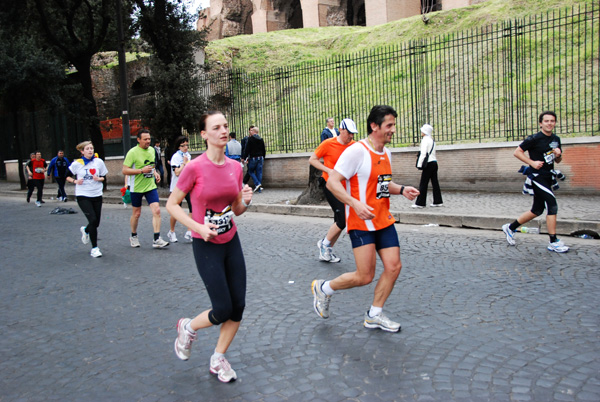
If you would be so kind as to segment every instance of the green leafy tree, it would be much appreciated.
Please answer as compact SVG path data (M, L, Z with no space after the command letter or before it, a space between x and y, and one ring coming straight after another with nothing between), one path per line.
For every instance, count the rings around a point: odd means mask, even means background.
M154 136L160 139L167 139L169 144L180 134L182 128L195 132L199 118L205 107L205 103L199 92L200 86L199 73L200 69L195 59L196 52L206 44L204 31L196 31L194 25L196 16L189 13L181 0L157 0L153 1L135 0L138 9L137 24L141 37L149 43L154 53L151 59L151 86L154 93L144 114L144 121L151 129Z
M96 102L93 96L91 70L91 61L93 56L102 49L112 24L117 24L114 20L116 0L33 0L35 5L39 27L42 33L41 39L51 47L55 53L75 67L77 71L77 78L81 86L81 96L84 100L82 107L83 113L87 118L91 141L100 157L104 157L104 148L102 135L100 129Z
M65 71L64 64L47 49L41 48L28 31L26 26L19 24L20 20L19 15L23 15L22 11L26 10L26 4L19 4L15 3L0 10L0 100L2 104L2 109L8 112L11 117L13 129L12 145L17 155L19 166L23 166L23 154L19 112L26 111L32 112L42 105L46 108L57 108L61 106L60 87L65 77ZM23 190L26 184L23 169L19 169L20 186Z

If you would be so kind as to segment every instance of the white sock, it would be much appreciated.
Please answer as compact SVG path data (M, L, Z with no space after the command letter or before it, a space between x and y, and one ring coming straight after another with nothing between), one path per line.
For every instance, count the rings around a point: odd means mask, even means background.
M372 305L368 313L371 318L376 316L382 313L382 307L376 307Z
M190 327L191 321L187 323L184 327L185 330L192 334L194 334L197 332L193 330L192 331L191 325Z
M335 292L330 286L330 281L326 281L322 286L322 290L326 295L330 296L334 294Z
M211 360L215 360L221 357L222 357L226 356L222 353L220 353L215 350L213 355L211 356Z
M327 247L329 247L331 243L326 237L325 237L322 242L323 245Z

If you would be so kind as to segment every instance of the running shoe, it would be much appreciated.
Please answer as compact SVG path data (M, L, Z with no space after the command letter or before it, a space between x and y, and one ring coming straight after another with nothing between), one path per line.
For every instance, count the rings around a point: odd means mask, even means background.
M63 200L63 198L64 197L61 196L57 197L57 200L60 202L64 201Z
M31 196L27 196L26 199L27 203L30 203L30 200Z
M177 238L176 233L172 231L169 231L167 235L168 238L170 242L176 243L178 241Z
M432 203L432 204L429 205L432 207L442 207L443 205L443 203L437 204Z
M564 253L569 251L569 247L565 245L563 241L562 240L558 240L555 242L550 242L547 248L548 250L553 251L559 253Z
M99 248L98 247L94 247L93 249L92 247L90 254L92 257L97 258L102 257L102 254Z
M323 240L325 239L322 239L318 241L317 245L320 253L319 258L322 261L330 261L331 257L327 246L323 245Z
M425 208L425 206L417 205L418 204L414 204L410 206L413 208L420 209Z
M399 332L401 328L400 323L395 322L391 320L386 316L382 313L374 317L370 317L367 310L365 314L364 327L369 328L378 328L390 332Z
M337 263L341 261L341 258L337 257L333 252L331 247L328 247L328 251L330 258L328 262L333 263Z
M67 202L68 201L68 197L63 197L63 202Z
M140 243L138 237L139 236L131 236L130 239L130 244L132 248L135 248L140 247Z
M158 239L153 241L153 248L164 248L169 245L169 242L164 241L160 236Z
M177 329L178 335L175 341L174 348L176 354L178 358L185 361L189 359L191 352L192 343L196 338L196 333L193 333L184 328L192 320L189 318L181 318L178 322L176 327Z
M323 292L322 287L325 281L323 280L313 280L311 286L312 292L314 296L314 309L317 314L321 317L325 319L329 318L329 305L331 297L327 295Z
M37 207L41 207L41 202L40 201L36 201L35 203Z
M81 240L83 244L87 244L90 242L89 233L88 234L85 230L86 228L87 227L83 226L79 228L82 235Z
M220 381L225 383L233 381L237 379L237 373L232 369L230 364L226 358L222 356L216 358L213 356L211 356L210 363L210 372L217 375L217 376Z
M193 241L193 239L192 234L190 230L186 231L186 232L184 236L185 239L189 241Z
M262 192L262 188L263 189L261 185L259 184L258 186L257 184L253 191L256 192L260 192L258 193Z
M514 239L515 233L515 232L510 229L510 224L506 223L508 224L503 225L502 228L503 231L506 235L506 239L509 245L510 245L514 246L516 243Z

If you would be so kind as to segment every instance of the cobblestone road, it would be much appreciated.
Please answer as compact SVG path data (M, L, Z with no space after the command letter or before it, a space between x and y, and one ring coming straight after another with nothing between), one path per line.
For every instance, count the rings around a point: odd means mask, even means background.
M130 249L127 238L130 209L105 204L99 233L103 258L93 260L80 240L79 227L85 223L84 214L50 215L50 204L38 209L20 199L0 197L0 257L0 401L76 400L151 401L281 400L432 401L464 400L521 401L600 401L600 251L596 240L568 239L573 250L562 255L546 252L547 236L519 235L519 247L508 247L501 233L491 231L398 225L404 268L385 310L389 316L402 322L402 332L395 334L362 328L362 318L371 301L374 284L336 294L331 303L331 318L322 321L312 310L311 279L329 278L354 268L348 236L341 238L336 250L343 261L337 265L318 262L316 242L330 224L328 219L249 213L237 219L248 268L247 313L228 356L240 379L223 385L208 373L208 360L216 342L217 328L201 331L189 361L179 361L172 351L177 318L197 313L208 306L208 299L196 270L189 244L177 243L164 250L151 250L150 210L143 208L139 231L142 248ZM163 236L169 217L163 208ZM77 208L73 202L61 206Z

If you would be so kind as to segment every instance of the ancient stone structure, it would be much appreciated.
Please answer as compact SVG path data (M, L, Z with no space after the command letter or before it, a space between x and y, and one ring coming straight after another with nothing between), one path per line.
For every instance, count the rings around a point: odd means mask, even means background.
M208 40L214 40L244 34L250 34L288 29L333 26L373 26L408 17L423 14L434 11L445 10L461 7L481 2L486 0L210 0L210 7L201 11L203 14L197 23L197 29L210 28Z

